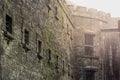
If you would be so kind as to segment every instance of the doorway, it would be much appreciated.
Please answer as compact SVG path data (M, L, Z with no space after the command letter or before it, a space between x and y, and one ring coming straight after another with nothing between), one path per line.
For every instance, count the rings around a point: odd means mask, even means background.
M85 80L95 80L95 71L93 70L85 70Z

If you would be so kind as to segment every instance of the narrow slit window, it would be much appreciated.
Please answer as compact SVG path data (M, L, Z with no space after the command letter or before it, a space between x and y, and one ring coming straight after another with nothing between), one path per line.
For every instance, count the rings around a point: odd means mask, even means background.
M55 15L59 14L58 13L58 9L56 5L55 7Z
M6 15L6 31L12 34L12 18L8 15Z
M25 44L29 45L29 31L25 29L25 31L24 40Z
M56 56L56 68L58 68L58 58L60 57Z
M48 57L49 55L48 60L51 61L51 50L48 51Z
M38 41L38 52L41 53L42 47L42 43L39 39Z
M65 71L65 67L64 69L65 65L65 62L63 60L63 75Z

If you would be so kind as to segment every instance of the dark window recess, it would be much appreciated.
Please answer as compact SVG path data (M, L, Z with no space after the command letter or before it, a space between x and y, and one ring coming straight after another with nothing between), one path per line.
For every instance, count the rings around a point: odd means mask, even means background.
M70 65L68 65L68 76L70 76Z
M12 33L12 18L8 15L6 15L6 31L10 33L11 35Z
M65 62L63 60L63 69L62 70L64 75L65 71L65 67L64 69L65 65Z
M46 2L47 8L48 6L48 11L52 9L51 8L50 2L52 1L48 0Z
M29 31L25 29L24 32L24 40L23 47L25 50L25 52L28 52L30 50L29 43Z
M29 45L29 31L25 29L24 33L25 31L24 36L24 40L25 44Z
M59 62L59 57L57 55L56 57L56 69L60 68L59 67L58 60Z
M42 47L42 42L38 40L38 52L41 53Z
M93 40L94 42L93 37L94 37L93 34L85 34L85 45L93 45L94 44Z
M58 13L58 10L56 5L55 7L55 15L59 14Z
M48 63L52 62L51 61L51 50L48 50Z
M54 11L55 15L55 17L58 21L59 20L58 15L58 9L56 5L55 7L55 13Z
M9 42L12 41L14 38L12 34L13 33L12 30L12 18L8 15L6 13L6 30L4 30L4 33L5 39L7 42L7 44L11 43Z
M85 54L87 55L91 55L92 57L93 54L93 50L94 52L93 47L89 46L85 46Z
M85 73L85 79L83 80L95 80L95 71L91 70L86 70Z
M42 58L41 52L42 50L42 43L39 39L38 41L38 45L37 43L38 47L37 45L38 52L37 53L37 57L40 61Z

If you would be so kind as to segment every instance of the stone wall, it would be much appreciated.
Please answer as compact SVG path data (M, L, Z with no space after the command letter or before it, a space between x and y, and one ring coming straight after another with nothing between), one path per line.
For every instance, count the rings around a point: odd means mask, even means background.
M1 80L83 80L91 77L87 75L87 71L96 72L93 75L95 80L110 80L106 78L113 75L113 74L108 74L106 70L112 67L106 62L111 60L107 55L110 53L111 49L115 49L113 53L116 53L113 60L115 63L111 64L114 65L119 64L119 37L119 32L110 32L106 29L109 29L110 27L118 26L117 21L111 18L110 14L99 11L95 9L89 9L84 7L78 6L76 7L72 5L67 5L66 0L0 0L0 76ZM119 71L116 70L119 69L119 65L117 66L112 66L114 69L110 71L115 74L114 75L114 80L118 80L118 76L115 75L119 75ZM90 36L88 39L86 36L86 34ZM115 27L116 31L117 27ZM111 59L111 54L110 57Z
M3 52L0 51L1 56L0 59L1 64L0 67L2 69L0 73L1 75L1 80L70 80L70 69L69 58L71 46L72 35L73 25L71 22L70 18L65 11L64 7L65 6L61 5L60 1L54 0L48 1L50 0L0 0L0 35L1 33L0 41L1 49L3 49ZM10 19L9 20L13 19L12 20L12 32L10 35L6 28L6 15L8 15ZM29 33L29 45L26 45L25 40L25 31L26 29ZM38 49L38 41L41 41L41 51L39 54Z
M103 64L104 72L104 80L119 80L120 78L119 77L120 71L119 67L120 67L119 63L120 53L119 55L120 52L119 47L120 49L120 44L119 43L120 39L119 34L120 36L119 32L115 31L108 31L110 32L103 31L102 34L102 51L103 55L102 53L103 61L104 66Z
M71 11L73 18L72 17L73 23L75 26L74 33L73 44L72 53L74 54L71 54L71 63L73 78L74 76L75 80L84 80L85 78L85 70L89 69L92 70L96 70L95 75L95 80L103 80L103 68L102 66L103 62L102 64L101 49L101 28L103 27L107 27L108 25L109 19L111 18L109 14L99 11L98 11L95 9L89 9L85 7L78 6L76 7L72 5L68 5ZM92 35L93 37L93 45L86 45L85 40L86 42L85 35L87 34ZM87 49L86 51L86 47L92 47L93 49L93 55L86 55ZM88 39L89 41L91 40L89 39Z
M101 47L102 55L103 69L104 67L103 73L104 71L104 80L118 80L120 79L119 75L120 77L120 68L119 70L120 64L119 66L120 62L119 64L120 53L119 55L120 51L119 49L120 47L120 42L119 44L120 39L119 24L118 22L119 18L111 18L109 21L109 22L108 26L107 26L103 28L102 27L101 34L101 41L102 45Z

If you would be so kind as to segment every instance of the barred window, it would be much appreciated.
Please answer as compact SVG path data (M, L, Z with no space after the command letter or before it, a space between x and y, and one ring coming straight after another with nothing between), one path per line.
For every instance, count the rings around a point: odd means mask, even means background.
M89 33L85 34L85 54L91 56L93 55L94 51L94 35L92 34L87 34Z

